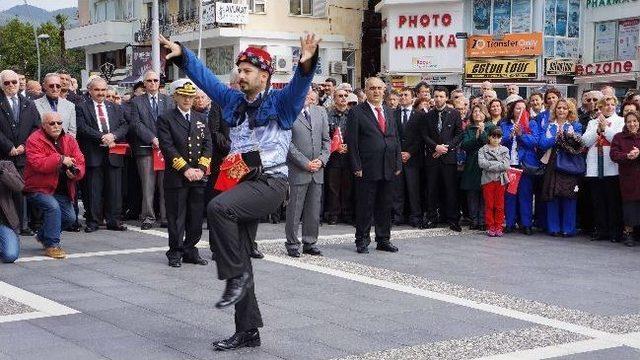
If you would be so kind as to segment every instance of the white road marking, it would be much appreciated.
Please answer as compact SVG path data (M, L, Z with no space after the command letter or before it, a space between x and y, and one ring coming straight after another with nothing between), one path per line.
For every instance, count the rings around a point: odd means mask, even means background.
M476 358L474 360L511 360L515 359L522 360L531 360L546 359L583 353L594 351L603 350L618 347L619 345L606 340L598 339L591 339L580 341L550 346L502 354Z
M0 316L0 323L14 321L26 320L47 317L69 315L79 313L79 311L70 308L40 296L1 281L0 282L0 293L2 296L31 307L38 311L19 314Z

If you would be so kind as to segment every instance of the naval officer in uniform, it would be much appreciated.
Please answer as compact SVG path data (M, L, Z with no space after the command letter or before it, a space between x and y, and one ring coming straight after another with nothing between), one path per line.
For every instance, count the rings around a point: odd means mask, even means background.
M201 258L195 246L201 238L202 232L203 217L205 206L205 188L207 181L207 174L211 161L212 152L210 133L207 120L203 114L191 110L196 93L196 88L190 80L180 79L172 83L171 90L176 107L159 116L157 125L159 145L166 163L164 188L169 239L169 249L166 253L170 267L180 267L182 262L202 265L206 265L207 261Z

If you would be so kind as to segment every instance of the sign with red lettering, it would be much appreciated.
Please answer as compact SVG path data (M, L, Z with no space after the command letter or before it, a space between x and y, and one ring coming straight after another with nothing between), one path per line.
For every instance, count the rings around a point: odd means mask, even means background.
M624 61L614 61L583 64L576 65L575 73L577 77L582 76L604 75L615 74L622 74L640 71L639 63L638 60L626 60Z
M462 73L464 45L454 34L464 31L463 22L463 7L462 2L441 3L431 5L423 3L413 6L405 4L383 4L379 9L382 14L381 61L383 73L418 73L441 72Z

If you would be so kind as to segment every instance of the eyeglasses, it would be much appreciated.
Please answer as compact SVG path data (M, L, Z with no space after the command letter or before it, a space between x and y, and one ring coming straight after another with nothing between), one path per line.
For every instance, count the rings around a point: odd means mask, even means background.
M148 82L152 82L155 83L159 82L159 79L148 79L144 81Z
M55 89L54 88L58 89L62 87L61 86L60 84L50 84L47 86L51 89Z
M14 85L18 84L18 80L12 80L8 81L4 81L3 85L8 86L12 84Z
M348 94L340 94L338 95L337 96L337 97L342 98L347 98L348 96Z
M62 121L53 121L46 123L50 126L52 126L56 125L60 126L62 125Z
M595 102L598 100L595 98L589 98L585 99L585 102Z

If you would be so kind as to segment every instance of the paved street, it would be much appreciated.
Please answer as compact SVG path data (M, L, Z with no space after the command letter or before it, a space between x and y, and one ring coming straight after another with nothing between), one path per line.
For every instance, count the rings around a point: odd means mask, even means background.
M454 234L445 229L423 230L394 228L393 242L401 249L397 255L372 250L367 256L355 253L352 227L323 225L320 244L326 257L287 258L283 247L284 225L260 225L260 246L268 257L255 262L256 290L265 322L261 347L229 353L213 352L211 340L229 336L234 330L232 311L213 308L225 284L217 280L214 263L204 266L184 265L179 269L168 268L164 254L167 236L161 230L64 234L63 246L71 255L61 262L42 257L35 239L23 239L23 256L17 264L0 266L0 359L404 359L546 359L640 359L640 249L604 242L590 242L583 238L569 239L516 235L493 239L479 233ZM203 256L211 256L205 242L201 242Z

